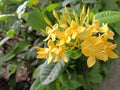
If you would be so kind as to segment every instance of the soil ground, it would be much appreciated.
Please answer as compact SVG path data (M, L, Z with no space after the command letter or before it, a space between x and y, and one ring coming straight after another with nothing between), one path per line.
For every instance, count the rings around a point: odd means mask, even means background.
M101 85L100 90L120 90L120 59L118 59L116 65L115 63L112 67L109 75L107 79L106 77L106 79Z

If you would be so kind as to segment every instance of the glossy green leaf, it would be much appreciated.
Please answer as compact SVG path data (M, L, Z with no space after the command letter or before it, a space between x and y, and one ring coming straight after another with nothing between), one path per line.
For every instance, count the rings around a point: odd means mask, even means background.
M5 61L6 61L10 60L16 56L17 55L13 53L9 53L5 55L4 60Z
M13 74L16 70L16 67L18 66L10 64L7 66L7 69L11 71Z
M0 15L0 21L3 20L4 20L8 17L5 15Z
M18 44L17 48L15 50L16 55L17 54L23 51L28 48L29 45L27 41L23 40L24 41L20 41Z
M94 73L99 73L100 71L100 64L98 60L97 59L95 65L93 65L93 66L90 70L88 74L91 75L96 74Z
M20 3L24 1L22 0L10 0L10 1L16 3Z
M52 4L48 5L44 10L43 8L43 12L48 11L52 11L60 5L56 3L54 4Z
M50 62L52 63L48 64L47 61L41 66L40 73L40 80L42 84L42 85L46 85L54 81L55 79L56 81L56 78L61 74L59 73L63 72L65 67L66 67L66 63L62 60L60 60L56 63Z
M88 80L93 83L101 83L103 79L102 75L98 74L100 73L94 73L96 74L92 74L92 75L87 77Z
M12 29L10 30L6 33L7 38L8 37L14 37L15 33L16 32Z
M57 90L56 85L56 84L57 83L53 82L47 85L46 86L45 90Z
M114 40L117 45L117 47L115 51L119 54L120 52L120 36L116 36L116 39Z
M38 0L28 0L27 6L36 5L38 4Z
M64 7L70 3L74 2L76 0L64 0L62 4L63 8Z
M45 87L41 85L39 78L37 79L36 79L33 83L30 88L30 90L44 90Z
M38 68L37 67L33 74L33 76L35 79L39 78L40 69L42 65L39 65Z
M6 53L3 59L5 61L6 61L10 60L16 56L15 51L16 47L17 49L18 44L16 44L12 46L8 51L8 53Z
M77 80L77 75L75 71L71 72L69 72L65 71L65 72L61 74L59 78L64 87L68 89L74 89L74 90L80 86L81 85Z
M40 29L45 29L46 25L47 25L45 21L44 20L44 15L40 12L38 12L40 11L36 9L31 11L30 12L27 17L27 21L28 25L32 26L32 28L38 31L42 30Z
M115 23L111 24L112 28L114 28L115 32L119 35L120 35L120 22Z
M116 2L115 0L101 0L102 4L103 4L102 8L105 10L114 10L119 8L119 7Z
M84 3L96 3L98 1L96 0L83 0Z
M116 21L120 21L120 12L114 11L102 11L104 12L100 12L96 14L95 14L94 18L100 20L101 23L109 23L107 24L118 22Z
M67 52L67 54L70 58L74 59L78 59L82 54L83 53L79 50L75 50L77 51L71 51Z

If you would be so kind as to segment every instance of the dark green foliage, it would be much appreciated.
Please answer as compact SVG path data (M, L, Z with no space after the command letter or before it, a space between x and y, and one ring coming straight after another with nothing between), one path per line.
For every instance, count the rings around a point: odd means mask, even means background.
M82 55L81 51L77 50L66 53L69 59L69 63L65 63L61 58L60 62L47 64L47 62L44 62L44 59L37 60L36 57L37 56L36 51L33 46L37 46L42 47L46 46L46 42L42 41L46 38L46 34L44 32L47 25L44 19L46 16L50 20L52 24L58 23L55 19L52 14L52 10L56 9L59 15L63 10L66 5L70 11L70 14L72 18L73 16L71 13L74 8L78 15L81 11L82 6L90 7L91 12L89 18L90 18L90 22L91 24L93 19L99 19L101 23L108 23L110 27L110 29L114 31L115 33L115 41L114 41L117 45L117 50L116 48L115 52L120 53L120 1L118 0L27 0L29 1L23 0L0 0L0 86L0 90L54 90L99 90L99 86L102 81L108 76L111 65L116 61L112 60L108 60L107 62L98 61L98 59L96 63L92 68L88 68L86 63L87 63L86 59L88 59ZM21 68L27 71L27 75L26 73L27 78L21 81L16 82L17 76L16 78L16 73L18 73ZM5 75L3 74L7 74L7 76ZM6 71L8 70L9 72Z

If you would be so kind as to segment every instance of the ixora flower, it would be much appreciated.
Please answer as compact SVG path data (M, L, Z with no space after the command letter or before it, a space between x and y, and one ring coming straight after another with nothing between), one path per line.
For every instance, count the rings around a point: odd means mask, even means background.
M96 58L100 60L107 61L108 59L108 57L113 58L118 58L118 55L113 52L112 49L113 51L116 47L116 44L112 44L111 42L103 41L105 40L101 37L98 37L94 36L92 37L91 37L83 41L82 45L81 43L81 48L84 55L87 56L88 56L87 63L88 67L92 67L95 63L96 62Z
M58 24L56 24L51 28L47 26L46 28L46 32L48 35L48 37L43 41L46 41L50 39L51 38L54 42L56 38L56 33L55 33L58 29Z
M53 55L55 55L53 62L55 62L59 61L60 57L61 58L66 62L68 62L66 55L64 53L66 48L63 44L63 46L58 46L60 47L55 46L53 41L51 40L49 40L48 43L48 48L40 48L36 46L35 49L38 50L38 54L37 58L46 58L49 64L52 60L53 59Z
M73 11L73 16L71 17L68 9L65 6L65 12L61 13L63 14L59 16L55 10L54 9L53 14L55 18L57 21L57 23L53 25L50 24L52 23L48 20L50 19L45 19L49 26L46 26L46 28L45 32L47 33L47 37L44 41L48 42L48 47L46 48L34 47L38 50L38 54L37 58L46 58L49 64L51 61L56 62L62 59L59 58L61 58L66 62L68 62L68 58L65 53L70 51L71 50L80 50L84 56L88 57L87 62L88 67L92 67L95 64L96 60L100 60L104 61L104 62L108 60L108 58L119 58L117 57L119 56L112 51L116 48L116 44L114 44L108 40L111 39L112 41L114 34L114 32L110 30L109 29L107 24L104 24L100 26L99 21L100 20L93 20L92 24L89 24L89 9L88 9L86 14L85 9L85 7L83 8L79 18L75 11Z

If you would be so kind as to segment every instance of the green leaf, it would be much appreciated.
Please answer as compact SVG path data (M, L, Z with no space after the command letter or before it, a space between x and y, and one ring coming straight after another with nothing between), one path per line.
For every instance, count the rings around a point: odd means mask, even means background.
M12 29L10 30L6 33L7 38L8 37L14 37L15 33L16 32Z
M76 0L64 0L62 4L63 8L64 7L70 3L74 2Z
M4 60L5 62L9 60L10 60L16 56L17 55L13 53L9 53L5 55Z
M94 73L96 74L92 74L92 75L87 77L88 80L93 83L101 83L103 79L102 75L98 74L100 73Z
M44 20L44 15L36 9L35 9L31 11L30 12L27 17L27 21L28 25L32 26L32 28L38 31L40 31L40 29L45 29L46 25L47 25L45 21Z
M71 72L69 72L65 71L65 72L61 74L59 78L64 87L68 89L73 89L74 90L80 86L81 85L77 80L77 73L75 71Z
M20 3L24 1L22 0L10 0L10 1L16 3Z
M40 66L34 71L33 76L35 79L39 78L39 75L40 69L42 65L38 65Z
M62 73L65 67L66 67L66 63L62 60L60 60L56 63L50 62L52 63L48 64L47 61L41 66L40 73L40 80L42 84L42 85L46 85L54 81L55 79L56 81L56 78L60 75L61 71Z
M6 15L0 15L0 21L4 20L8 17Z
M70 58L74 59L78 59L82 54L83 53L79 50L75 50L77 51L71 51L67 52L67 54Z
M96 0L83 0L84 3L96 3L98 1Z
M43 13L46 11L52 11L60 5L56 3L55 3L53 4L48 5L44 10L43 8Z
M38 4L38 0L28 0L27 6L36 5Z
M45 90L57 90L56 85L56 84L57 83L53 82L47 85L46 86Z
M105 11L95 14L94 18L100 20L101 23L109 23L107 24L118 22L116 21L120 21L120 12L114 11Z
M120 52L120 36L116 36L114 40L117 45L117 48L115 50L117 53L118 55Z
M1 67L0 68L0 75L3 74L3 73L5 69Z
M27 41L24 40L19 42L17 47L15 51L16 55L17 54L23 51L27 48L28 48L29 45Z
M15 45L11 47L8 51L8 53L6 53L3 59L5 61L6 61L10 60L16 56L16 54L14 52L18 45L16 43Z
M119 8L119 7L116 2L115 0L101 0L101 1L103 5L102 6L103 10L114 10Z
M8 68L13 74L16 70L16 67L18 66L10 64L7 66L7 70Z
M120 22L115 23L111 24L111 25L114 29L117 34L120 35Z
M91 75L96 74L94 73L99 73L100 71L100 64L98 60L97 59L95 65L91 68L88 74Z
M39 78L37 79L36 79L33 83L30 88L30 90L44 90L45 87L41 85Z

